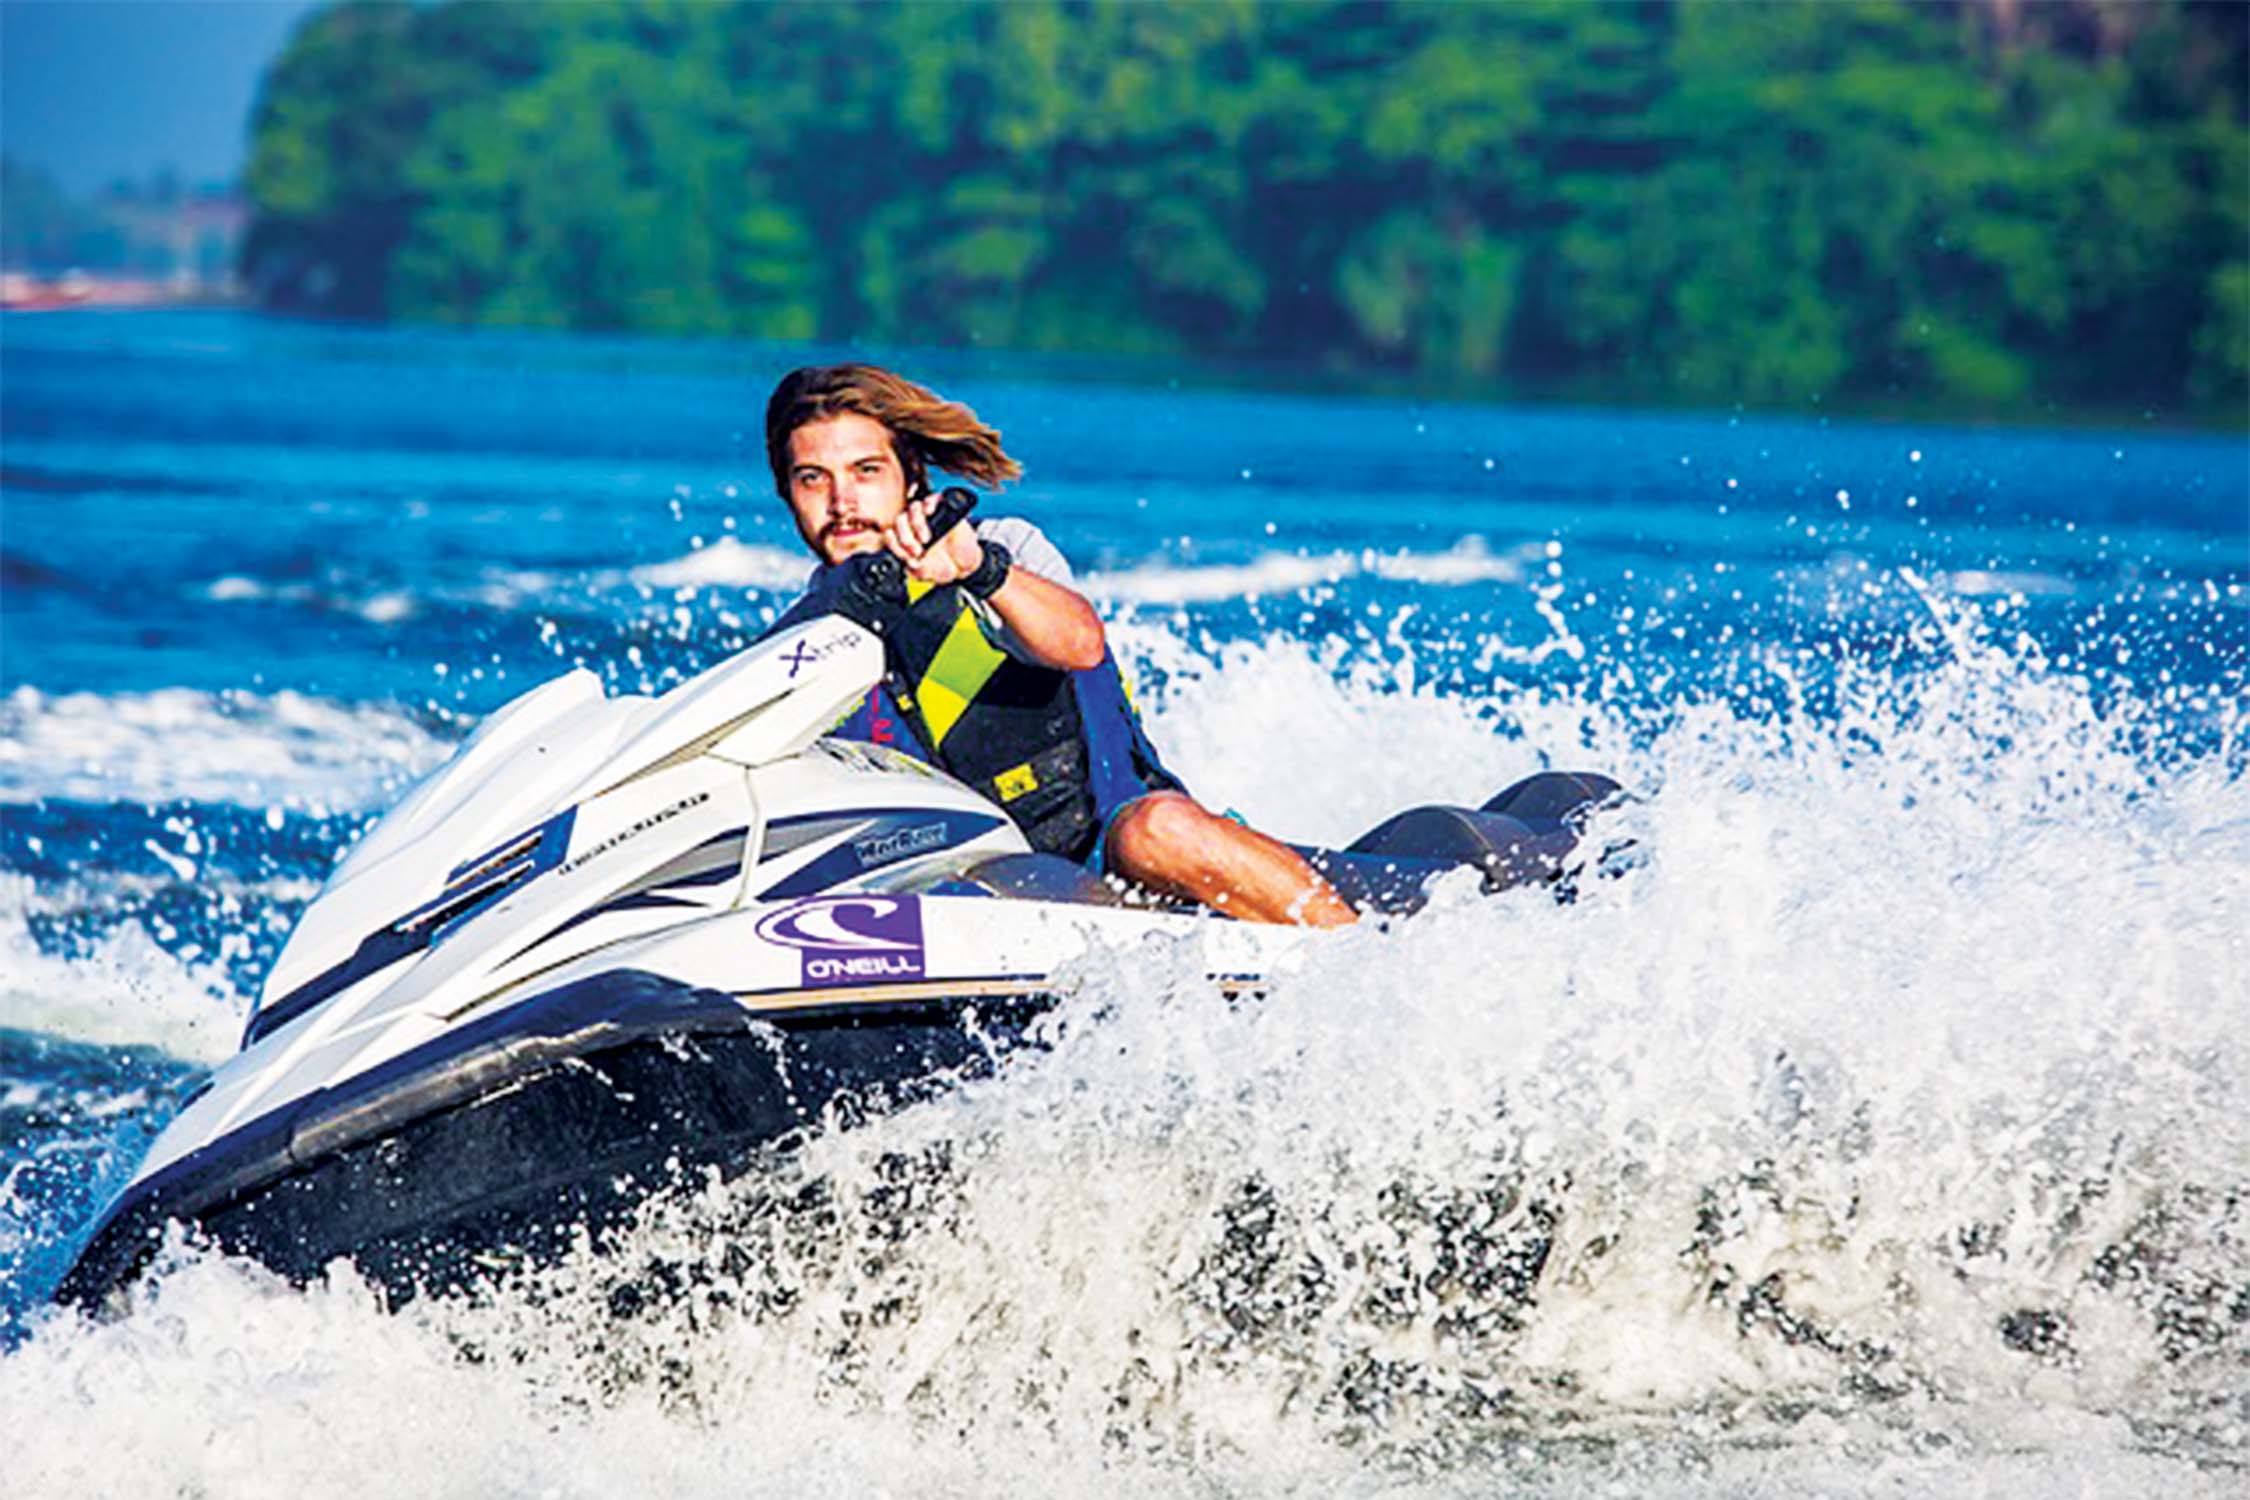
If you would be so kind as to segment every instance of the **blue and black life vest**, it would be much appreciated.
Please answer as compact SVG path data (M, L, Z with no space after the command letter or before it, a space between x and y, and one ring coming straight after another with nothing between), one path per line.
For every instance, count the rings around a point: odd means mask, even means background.
M897 743L884 720L892 717L910 729L913 743L902 745L1001 806L1035 849L1081 862L1091 853L1106 818L1121 805L1151 791L1185 789L1164 766L1142 728L1111 656L1092 669L1073 671L1020 662L992 640L970 598L957 585L931 586L910 580L906 605L884 621L885 682L832 732L840 737ZM774 627L819 610L818 590Z

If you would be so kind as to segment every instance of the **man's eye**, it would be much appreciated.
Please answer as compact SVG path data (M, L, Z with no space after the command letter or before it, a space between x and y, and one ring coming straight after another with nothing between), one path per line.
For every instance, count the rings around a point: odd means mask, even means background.
M856 467L856 472L863 477L873 477L882 471L880 461L870 460L863 462Z

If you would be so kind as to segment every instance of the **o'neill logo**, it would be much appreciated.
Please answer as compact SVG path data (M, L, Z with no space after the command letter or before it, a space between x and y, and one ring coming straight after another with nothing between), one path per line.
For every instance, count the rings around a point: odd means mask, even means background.
M810 898L766 915L756 924L756 935L768 941L798 949L803 953L802 981L808 988L921 979L925 973L923 934L918 900L913 897L849 895Z

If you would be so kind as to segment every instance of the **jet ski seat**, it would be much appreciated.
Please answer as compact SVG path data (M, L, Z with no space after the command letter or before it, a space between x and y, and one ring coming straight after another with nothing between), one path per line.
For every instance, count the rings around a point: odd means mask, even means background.
M1410 913L1424 904L1428 880L1453 868L1470 867L1481 871L1486 892L1560 879L1568 871L1588 816L1622 791L1615 780L1593 773L1546 772L1518 781L1475 810L1437 805L1409 809L1379 824L1340 851L1296 846L1349 903L1390 914Z
M926 892L935 895L982 895L1109 906L1127 905L1124 894L1115 886L1082 867L1060 857L1046 853L1002 854L952 875Z
M1341 850L1292 844L1352 906L1384 914L1409 914L1426 903L1428 882L1452 869L1470 866L1482 872L1486 892L1556 880L1567 872L1588 815L1620 791L1618 783L1595 773L1545 772L1511 785L1478 809L1433 805L1412 809L1388 819ZM1122 887L1060 857L1039 853L1000 855L948 876L924 891L934 895L981 895L1108 906L1147 906L1190 911L1194 904Z

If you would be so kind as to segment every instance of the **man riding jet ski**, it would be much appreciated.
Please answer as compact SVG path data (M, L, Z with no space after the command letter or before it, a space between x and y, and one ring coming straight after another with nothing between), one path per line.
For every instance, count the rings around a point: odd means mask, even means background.
M895 722L908 726L913 751L998 802L1036 850L1240 917L1327 927L1356 921L1354 908L1291 846L1203 808L1164 766L1137 720L1093 607L1073 589L1070 566L1036 526L1010 517L956 529L936 521L927 476L936 467L994 488L1021 475L1021 466L971 409L875 365L851 363L794 370L777 385L766 410L766 447L777 488L821 566L781 626L836 611L850 558L886 552L904 565L910 602L887 610L871 599L857 609L886 639L886 684L839 734L882 742Z
M1147 744L1075 593L1006 563L1009 534L1034 556L1036 532L991 528L974 554L950 540L972 497L954 490L934 508L896 507L880 550L850 541L875 525L855 502L799 508L809 541L839 544L799 619L660 697L606 696L595 674L575 670L508 703L359 841L304 912L269 974L240 1051L191 1094L100 1220L57 1295L93 1307L129 1287L173 1224L301 1280L345 1257L395 1296L458 1286L560 1253L685 1177L740 1172L806 1132L907 1103L992 1066L1055 997L1055 973L1086 953L1162 939L1173 961L1231 991L1254 990L1318 941L1310 921L1417 908L1432 877L1467 867L1491 890L1557 879L1578 866L1584 819L1618 789L1603 776L1543 772L1475 810L1426 806L1397 815L1341 851L1282 845L1194 809ZM832 424L825 438L780 444L815 494L858 465L870 485L897 453L864 451ZM1145 887L1276 922L1230 921L1128 899L1082 862L1098 855ZM912 729L927 760L886 743L870 701ZM948 468L972 461L921 438Z

